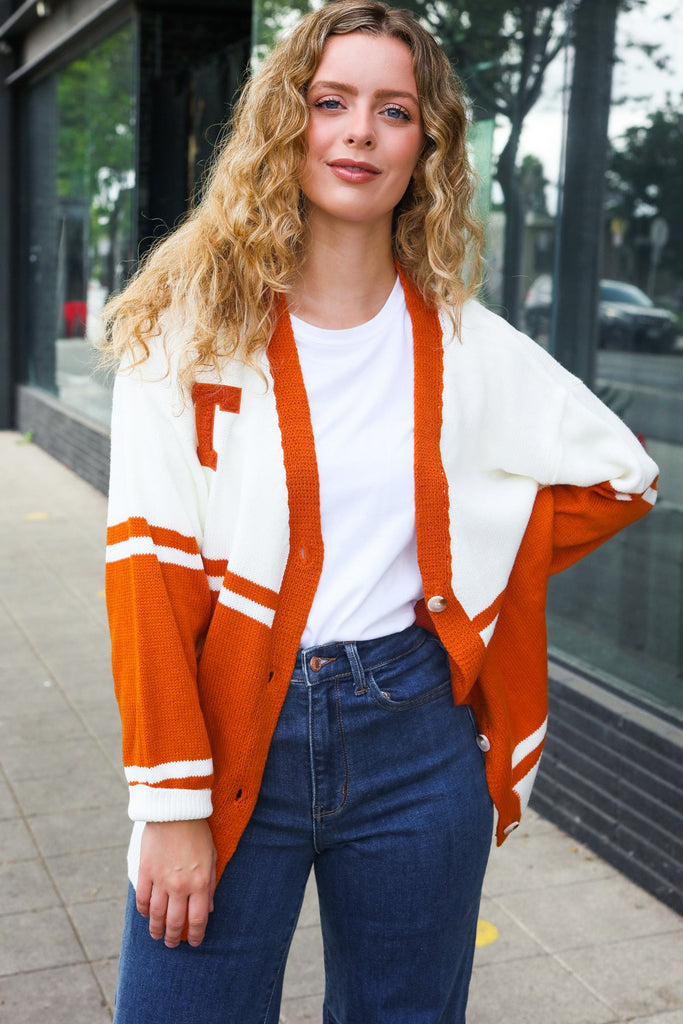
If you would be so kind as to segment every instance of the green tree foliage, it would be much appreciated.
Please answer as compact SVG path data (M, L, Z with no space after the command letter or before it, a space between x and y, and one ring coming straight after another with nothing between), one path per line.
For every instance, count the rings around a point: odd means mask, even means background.
M109 253L113 254L122 219L130 218L135 156L135 114L133 64L134 49L133 26L129 24L82 57L72 62L57 77L57 194L63 201L88 210L88 246L94 266L88 271L104 277L111 288L112 266L97 266L100 239L106 237L110 240Z
M253 37L257 59L263 58L274 46L282 34L292 27L304 15L323 6L323 0L289 0L285 4L284 0L256 0L253 9L254 22Z
M470 0L408 0L402 4L432 30L465 84L473 101L475 118L503 116L509 125L508 139L497 161L496 175L504 196L505 226L503 273L503 305L510 320L516 322L519 317L519 283L521 268L525 208L525 191L517 163L518 151L524 120L540 96L546 70L563 46L565 0L524 0L515 4L505 0L478 0L475 6Z
M649 260L649 247L639 246L639 240L649 239L649 226L654 217L663 217L669 225L669 239L661 254L661 265L680 275L683 264L683 204L680 199L683 192L683 95L678 102L668 101L664 107L651 115L645 125L630 127L610 155L608 178L610 197L610 215L628 223L624 243L644 249L642 255Z

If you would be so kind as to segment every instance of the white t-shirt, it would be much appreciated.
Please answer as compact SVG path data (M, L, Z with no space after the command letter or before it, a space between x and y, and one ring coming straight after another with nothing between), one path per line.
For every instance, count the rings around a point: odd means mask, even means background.
M381 311L366 324L343 330L319 329L293 316L291 320L310 408L320 483L320 507L324 554L322 575L301 642L303 648L335 641L355 641L375 638L399 631L414 623L414 605L423 595L416 550L414 484L414 376L412 327L399 278Z

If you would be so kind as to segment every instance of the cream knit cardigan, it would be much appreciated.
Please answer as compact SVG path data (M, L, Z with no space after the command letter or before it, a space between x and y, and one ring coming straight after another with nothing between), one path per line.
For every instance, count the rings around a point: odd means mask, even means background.
M118 373L114 394L107 560L107 592L115 685L123 724L123 758L130 789L130 817L138 821L209 817L218 852L220 873L233 852L255 804L268 751L322 566L317 469L308 404L284 301L260 374L235 360L219 374L206 373L184 400L175 381L174 331L166 325L146 362ZM472 705L486 756L488 786L498 811L498 842L517 825L530 794L544 742L547 712L547 663L544 607L548 575L572 563L654 505L657 467L620 419L538 346L473 300L464 307L460 340L454 338L449 318L432 311L404 278L415 348L415 455L417 548L425 598L416 608L417 621L438 633L450 655L454 701Z

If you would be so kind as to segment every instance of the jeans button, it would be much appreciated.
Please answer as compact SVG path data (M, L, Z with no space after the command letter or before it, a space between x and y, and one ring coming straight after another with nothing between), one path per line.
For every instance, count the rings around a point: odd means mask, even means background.
M309 663L312 671L318 672L322 666L323 662L321 658L317 656L312 656Z

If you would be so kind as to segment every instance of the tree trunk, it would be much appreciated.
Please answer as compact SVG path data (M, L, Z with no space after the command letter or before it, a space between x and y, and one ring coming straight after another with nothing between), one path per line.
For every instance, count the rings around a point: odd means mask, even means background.
M591 386L594 379L598 326L598 305L604 217L604 187L608 155L607 127L609 118L616 21L620 0L581 0L575 15L574 32L575 54L568 122L564 191L561 216L553 320L554 355L569 369Z
M509 138L498 160L496 175L503 193L505 216L502 295L503 315L515 326L519 325L520 309L520 281L522 261L522 250L524 226L524 203L516 172L516 160L520 136L520 130L513 125Z

